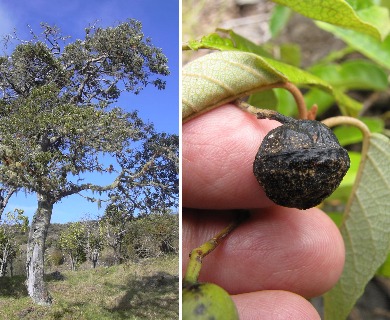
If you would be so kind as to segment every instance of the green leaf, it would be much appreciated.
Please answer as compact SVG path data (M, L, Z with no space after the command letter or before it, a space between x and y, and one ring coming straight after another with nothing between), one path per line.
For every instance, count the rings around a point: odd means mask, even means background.
M361 131L357 128L353 126L340 126L336 128L335 127L334 132L337 137L339 141L340 145L344 146L350 144L361 142L363 137ZM378 118L364 118L362 117L358 119L366 124L370 131L370 132L375 133L373 132L381 133L384 128L384 123L382 119Z
M353 185L356 179L357 174L359 169L359 165L361 158L361 154L356 152L348 152L350 159L351 164L349 169L347 173L344 177L340 185L324 202L332 202L335 200L341 201L342 203L346 203L351 193Z
M201 38L201 40L192 40L188 42L187 46L193 50L197 50L201 48L206 48L213 49L217 47L221 50L234 50L236 49L234 43L231 39L222 37L218 34L216 33L212 33Z
M317 114L320 115L326 111L334 104L335 100L334 96L333 96L329 93L323 91L316 88L312 88L304 95L305 101L307 106L311 106L315 104L317 104L318 108Z
M279 49L280 51L280 58L279 60L283 61L285 63L298 67L301 65L301 49L299 45L293 44L282 44Z
M185 120L223 104L265 89L277 83L287 82L287 78L280 72L273 68L260 57L256 54L231 51L217 52L202 57L191 62L184 66L182 74L182 118Z
M270 53L268 52L260 46L247 39L236 33L233 30L227 29L218 28L215 33L204 36L199 40L192 40L187 43L187 45L191 50L206 49L216 49L222 51L241 51L255 53L261 56L271 57Z
M379 269L377 273L378 275L383 276L389 278L390 278L390 253L389 253L386 260Z
M339 88L342 90L349 90L353 89L360 90L373 90L377 91L386 90L388 86L387 74L383 70L383 69L373 62L365 60L352 60L339 64L335 64L317 65L310 68L310 72L322 79L327 81L335 87Z
M390 140L381 134L373 133L370 138L366 159L357 178L355 191L351 195L340 231L344 239L346 251L346 259L344 269L340 279L334 288L324 295L325 320L345 320L356 302L362 294L366 285L375 274L378 269L383 263L390 248L390 169L389 165L390 159Z
M326 22L334 25L366 34L371 36L379 40L386 36L388 30L383 30L375 21L375 19L383 19L383 10L379 10L375 7L364 9L370 12L375 18L373 19L368 17L368 12L364 12L360 17L347 2L342 0L292 0L273 0L273 2L290 7L290 8L299 13L312 19ZM367 18L370 21L366 21Z
M222 50L230 62L215 61L227 59L216 55L222 53L214 53L195 60L184 66L182 83L183 91L183 119L187 120L200 112L204 112L224 103L230 102L240 97L251 94L264 89L266 85L282 81L289 81L299 86L314 86L333 95L344 115L356 116L362 107L360 103L352 99L346 95L340 90L331 86L331 84L312 74L301 69L279 61L246 52L247 45L241 45L236 37L234 47L227 47L226 43L217 38L204 37L195 43L197 49L204 48ZM271 73L279 79L263 79L256 85L256 79L249 71L251 68L253 72L260 72ZM238 51L237 47L241 47L244 52ZM208 41L203 44L204 38ZM210 40L214 38L215 44Z
M275 109L278 103L274 90L266 90L268 91L264 91L253 94L250 96L247 102L252 106L264 109Z
M387 8L382 7L378 6L371 6L358 11L357 12L358 15L361 19L377 28L381 34L381 40L382 40L389 34L390 28L389 12Z
M353 8L355 10L359 10L367 8L372 6L376 4L377 1L373 0L346 0Z
M283 30L287 23L291 15L291 10L287 7L280 5L276 5L273 10L272 13L269 25L270 31L273 38L274 38Z
M341 110L344 115L356 116L362 107L360 103L352 99L346 95L340 90L334 87L329 83L322 79L310 73L298 68L272 59L264 58L264 60L272 66L272 67L286 75L289 80L290 81L297 85L315 86L320 89L332 94L335 98L338 103Z
M341 213L337 212L329 212L327 213L328 215L338 227L341 226L342 222L342 217L343 217Z
M364 55L385 68L390 69L390 36L386 37L383 42L364 34L350 30L343 29L326 23L318 22L317 21L317 25L322 29L326 31L330 32Z
M272 90L274 91L278 101L278 106L277 104L276 110L280 113L289 116L295 116L299 113L298 112L293 96L287 90L281 89L276 89Z

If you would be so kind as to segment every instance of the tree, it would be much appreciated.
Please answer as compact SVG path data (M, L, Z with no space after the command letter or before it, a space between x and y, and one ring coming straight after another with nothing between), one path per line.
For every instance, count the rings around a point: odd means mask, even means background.
M167 212L153 213L146 216L134 219L128 224L126 238L125 242L128 246L127 250L131 252L132 251L134 255L140 258L145 258L154 257L169 253L178 253L179 249L179 227L178 229L179 221L178 214L173 214L169 211Z
M92 267L95 268L101 251L102 251L104 244L104 239L100 231L99 225L99 221L95 220L89 220L85 221L86 243L86 249L85 247L87 257L92 263Z
M82 262L86 261L86 245L87 241L85 225L80 222L70 223L68 227L60 234L59 241L59 247L69 256L71 263L71 270L75 271L77 266Z
M45 242L54 204L65 197L88 190L99 194L117 189L118 193L131 197L134 204L140 204L145 196L156 195L155 204L160 200L162 206L171 206L177 202L178 184L178 138L174 135L156 133L152 125L144 123L135 112L126 112L120 108L111 106L124 90L137 94L149 84L163 90L166 84L158 75L165 76L169 74L166 58L160 49L153 46L150 39L144 39L141 22L130 20L115 27L104 29L93 26L85 29L85 39L64 45L63 50L60 44L66 40L56 28L43 24L43 37L35 36L32 40L19 43L10 56L0 57L0 88L2 95L0 102L0 182L9 188L20 189L37 196L37 208L31 223L28 243L26 264L28 293L37 304L50 305L51 299L43 279ZM111 183L101 185L86 181L85 173L96 172L112 177ZM102 159L102 155L109 155L113 162L109 165Z
M122 249L123 241L125 237L127 231L127 227L128 221L132 220L132 215L127 211L123 205L109 204L106 209L104 216L100 219L99 223L100 227L100 231L103 236L105 240L105 244L113 250L114 256L114 263L118 264L122 262Z
M12 264L13 260L16 256L19 250L20 242L19 244L15 234L19 233L25 233L28 228L28 218L23 215L23 210L15 209L14 212L8 212L6 215L6 219L2 220L0 224L0 277L5 276L7 271L7 267L10 266L12 277Z
M133 150L129 150L129 157L120 162L123 168L138 168L138 172L148 172L155 180L158 176L161 185L158 188L152 183L137 189L124 189L120 186L109 193L110 198L110 202L107 206L103 217L99 221L101 232L105 240L105 244L113 249L115 265L121 263L123 258L122 246L127 232L129 222L133 220L136 213L138 217L149 213L169 211L171 206L175 203L174 197L178 194L177 175L179 165L177 150L169 146L178 146L178 137L164 133L155 133L148 138L140 149Z

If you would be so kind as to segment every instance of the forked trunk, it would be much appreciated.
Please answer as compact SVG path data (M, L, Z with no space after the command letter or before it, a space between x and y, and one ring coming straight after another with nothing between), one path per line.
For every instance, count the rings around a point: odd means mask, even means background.
M53 202L49 200L46 195L38 195L38 208L33 218L29 235L27 251L27 260L26 264L27 280L27 287L28 293L34 302L40 305L50 305L52 300L47 290L44 280L44 260L45 242L53 208Z

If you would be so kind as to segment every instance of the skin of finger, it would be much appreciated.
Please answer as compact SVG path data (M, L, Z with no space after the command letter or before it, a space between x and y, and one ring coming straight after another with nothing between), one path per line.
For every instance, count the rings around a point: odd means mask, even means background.
M281 124L270 120L259 120L254 116L241 110L234 105L226 105L213 110L184 124L182 130L182 198L184 207L216 209L239 208L257 208L269 206L273 203L267 198L258 183L253 173L253 162L264 136L273 128Z
M284 290L293 292L308 298L320 295L330 289L337 281L343 269L345 254L343 240L337 227L326 214L316 208L301 210L274 206L269 208L261 209L254 211L249 219L244 222L221 242L219 246L204 259L199 281L216 283L226 289L229 293L234 294L264 290ZM206 210L184 210L182 223L183 233L183 272L185 271L190 251L214 236L234 219L231 213L222 211L216 214Z
M257 319L268 320L275 320L279 319L288 320L321 320L320 316L310 302L300 296L290 292L275 290L267 290L263 291L243 294L232 296L232 298L236 305L241 320L253 320Z

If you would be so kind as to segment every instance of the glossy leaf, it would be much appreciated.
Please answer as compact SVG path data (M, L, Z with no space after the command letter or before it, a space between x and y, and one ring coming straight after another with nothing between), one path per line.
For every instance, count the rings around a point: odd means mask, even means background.
M244 37L236 33L230 29L224 29L218 28L215 33L204 36L199 40L192 40L187 43L188 48L192 50L205 49L214 49L222 51L239 51L250 52L255 53L261 56L271 57L271 54L265 50L265 49Z
M301 51L301 47L299 45L293 44L283 44L279 47L280 54L280 58L279 60L283 61L285 63L298 67L301 65L302 61Z
M299 13L315 20L323 21L334 25L366 34L379 40L383 38L387 35L388 29L383 28L387 21L385 15L386 8L373 7L367 8L358 12L354 11L352 7L344 0L316 0L312 1L306 0L272 0L276 3L287 6Z
M383 42L364 34L350 30L343 29L326 23L318 22L317 21L317 25L324 30L330 32L364 55L385 68L390 69L390 36L387 36L383 41Z
M358 16L363 20L368 23L376 27L379 32L380 32L382 41L389 33L390 29L389 11L387 8L375 5L374 5L357 11Z
M333 289L324 295L325 320L345 320L356 302L362 294L367 284L385 260L390 248L390 169L389 165L390 159L390 142L388 138L380 134L375 133L371 135L366 160L356 181L357 186L350 199L340 230L344 240L346 249L346 258L344 270L339 281Z
M193 50L197 50L201 48L208 48L212 49L216 47L216 46L221 50L232 50L236 49L234 43L231 39L227 38L220 37L218 33L212 33L201 38L201 40L192 40L187 43L188 47Z
M334 87L329 83L322 79L308 72L301 69L272 59L264 58L264 60L272 66L272 67L286 75L289 80L295 84L299 85L310 86L314 86L322 90L332 94L339 105L341 112L345 115L356 116L362 107L360 103L346 95L340 90Z
M351 60L340 64L335 64L317 65L311 68L310 67L310 72L327 81L334 86L344 90L356 89L382 91L386 90L388 86L388 81L386 72L380 67L378 65L366 60Z
M318 108L317 114L320 115L326 111L334 104L335 100L334 96L331 95L331 94L316 88L311 88L304 96L306 104L306 105L311 106L315 104L317 104Z

